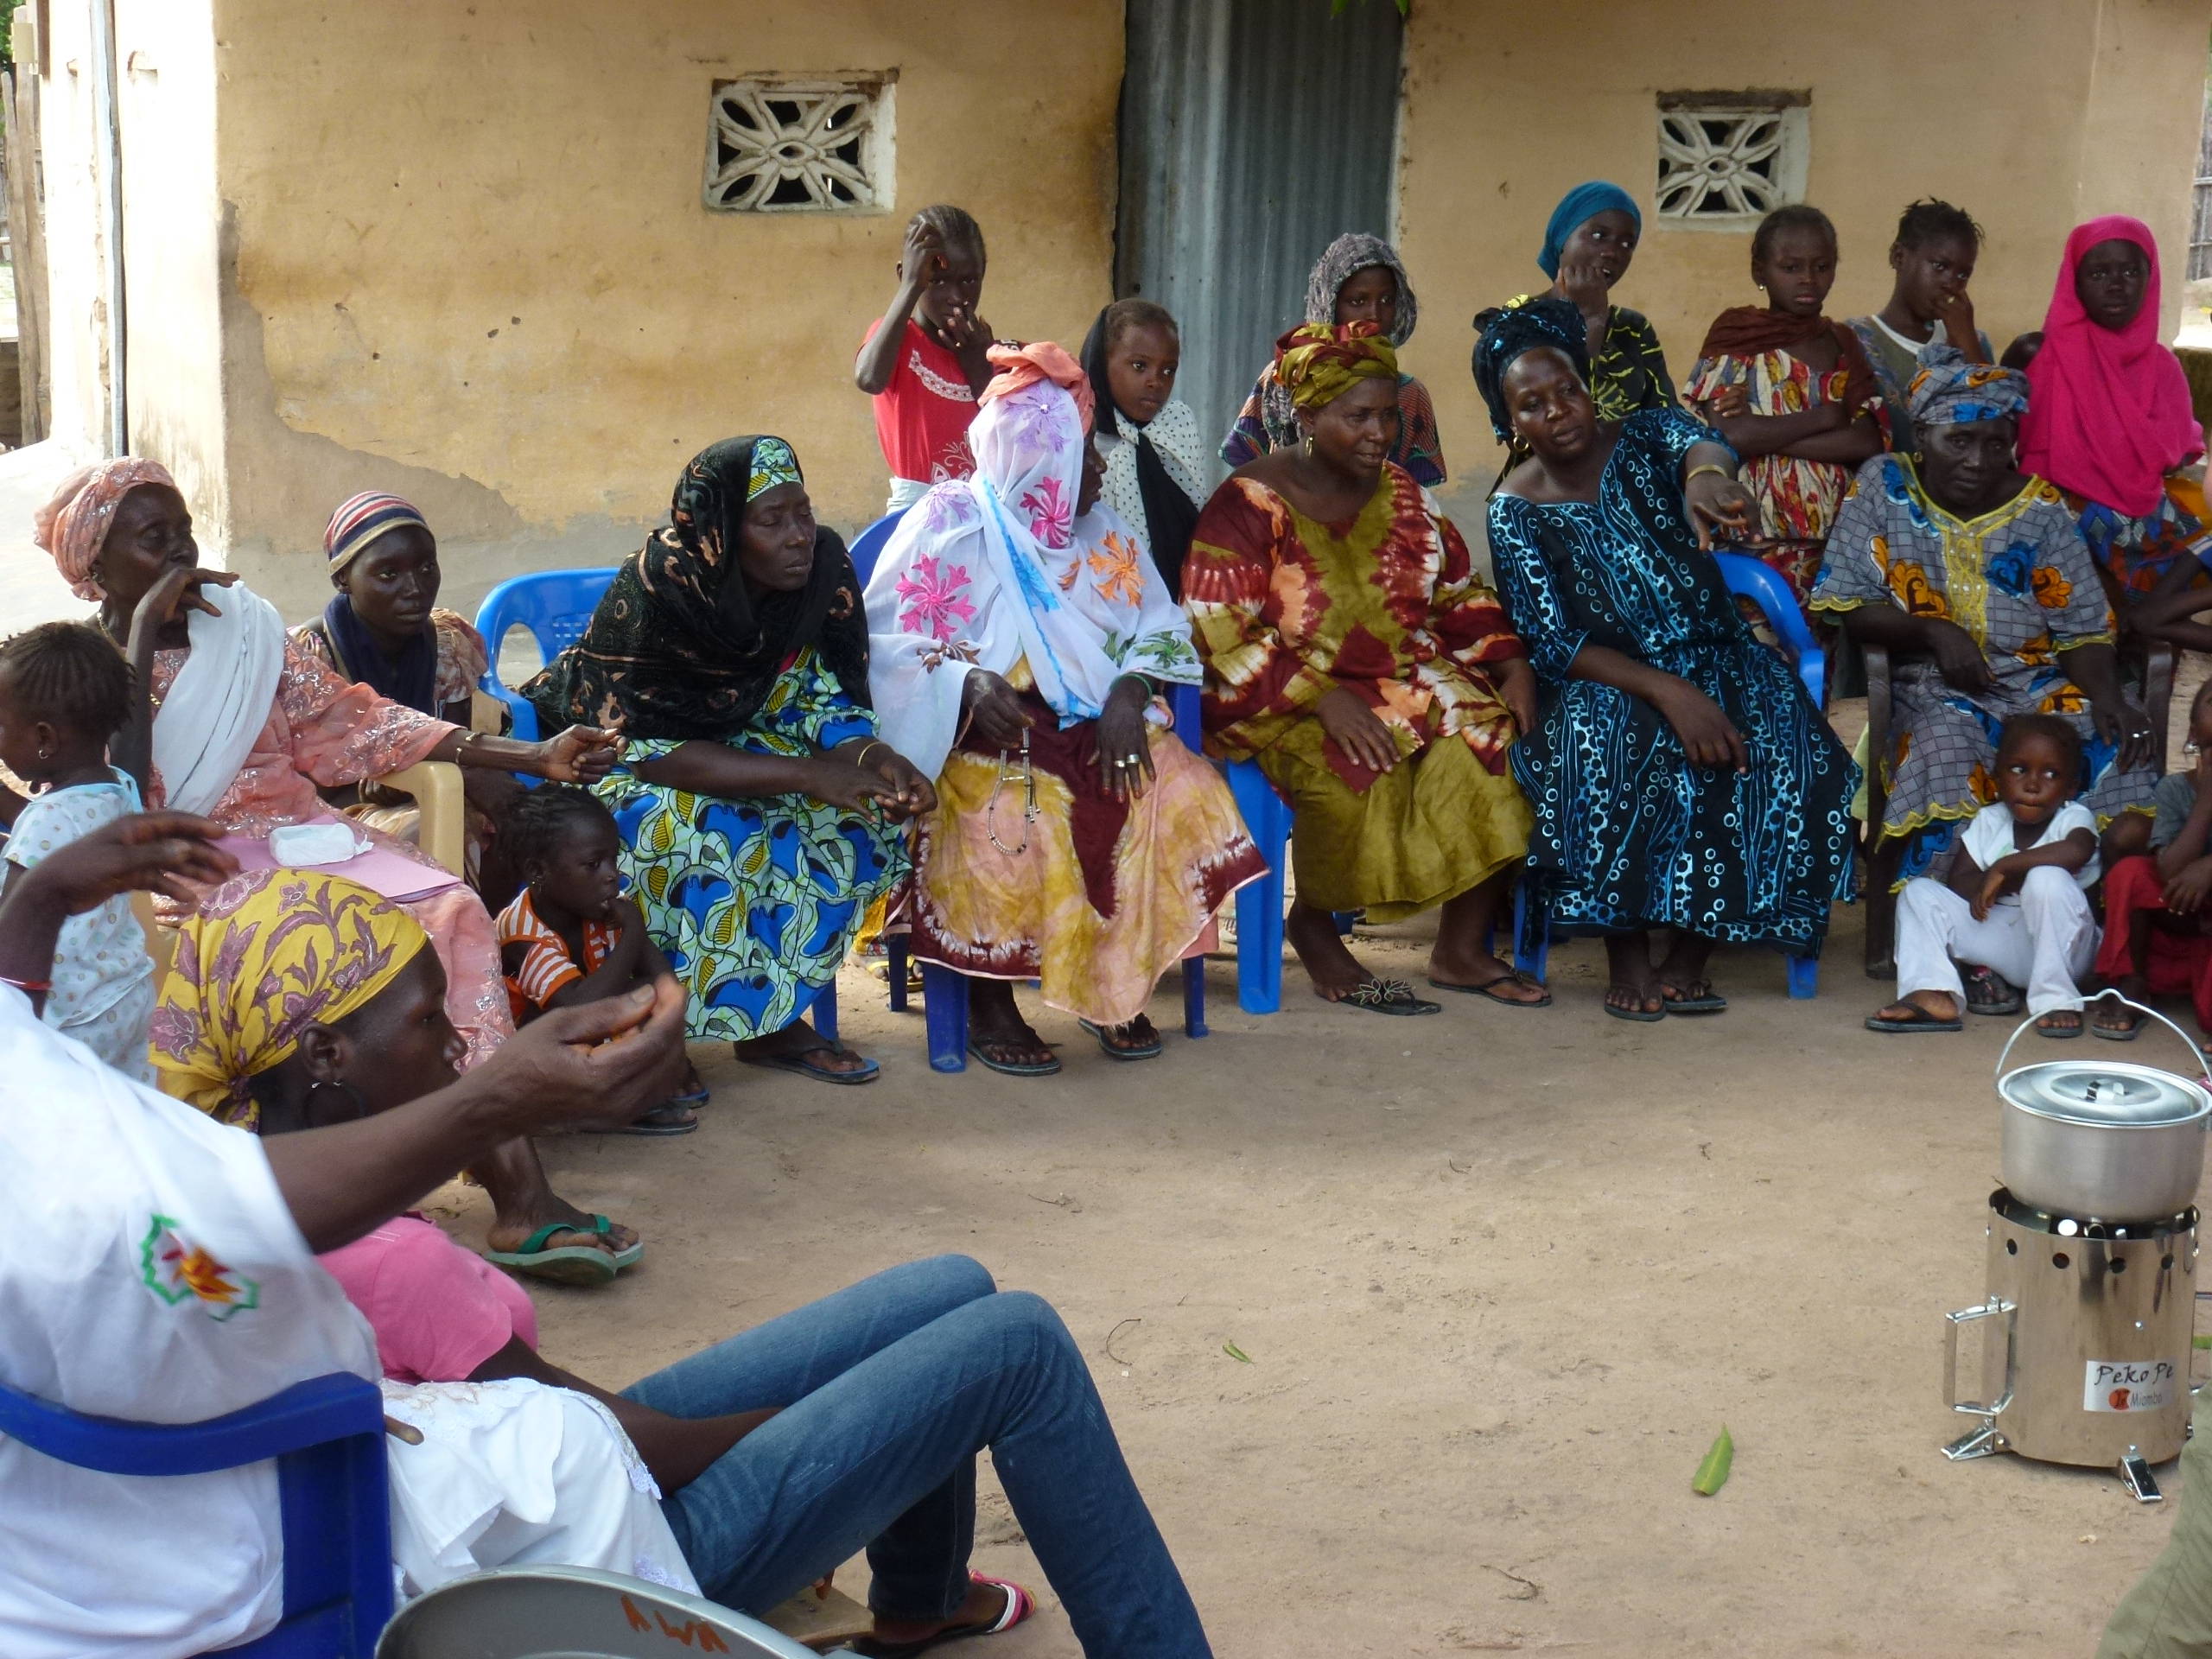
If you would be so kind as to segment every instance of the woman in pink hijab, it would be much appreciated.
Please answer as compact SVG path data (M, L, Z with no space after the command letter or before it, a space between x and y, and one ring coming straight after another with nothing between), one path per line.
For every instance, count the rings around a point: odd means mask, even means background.
M2212 554L2201 484L2180 470L2205 454L2203 432L2192 410L2190 385L2177 356L2159 340L2160 283L2156 241L2143 222L2120 214L2091 220L2071 232L2038 349L2028 366L2031 394L2018 445L2020 468L2056 484L2065 493L2126 632L2190 648L2212 651L2212 627L2190 620L2194 611L2212 607L2212 589L2201 590Z

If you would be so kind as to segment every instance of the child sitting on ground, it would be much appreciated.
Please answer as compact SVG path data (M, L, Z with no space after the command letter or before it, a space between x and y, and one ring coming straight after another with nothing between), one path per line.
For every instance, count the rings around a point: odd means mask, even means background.
M938 205L924 208L910 221L896 273L900 283L885 315L871 326L855 364L855 384L873 397L879 444L891 474L887 513L912 505L933 483L970 476L975 464L965 437L981 392L995 372L985 356L994 335L977 311L985 269L983 235L973 217L957 207Z
M2027 1006L2041 1034L2052 1038L2078 1038L2082 1029L2082 998L2076 982L2090 968L2098 935L2086 893L2099 877L2099 841L2094 815L2075 800L2083 765L2080 739L2071 725L2052 715L2028 715L2008 721L2000 732L1995 760L1997 800L1981 806L1959 838L1948 884L1922 876L1907 883L1897 906L1897 952L1899 1000L1866 1020L1869 1029L1887 1033L1960 1030L1966 991L1959 964L1981 967L2027 989Z
M587 790L571 785L545 785L525 793L509 812L502 836L523 887L496 919L503 969L516 1025L526 1024L546 1010L622 995L667 971L669 964L649 935L638 906L620 893L619 830L607 808ZM693 1107L708 1098L705 1086L688 1067L684 1092L635 1119L622 1133L663 1135L689 1133L699 1125Z
M97 629L78 623L54 622L20 633L0 645L0 761L36 791L16 816L5 850L8 883L58 849L141 809L138 788L130 776L107 764L107 744L131 712L133 676L123 657ZM63 925L41 1014L44 1022L82 1043L107 1065L150 1085L156 1081L149 1054L149 1024L155 1001L154 970L143 930L125 895L118 895Z
M2100 976L2129 999L2143 1002L2152 995L2190 994L2201 1027L2212 1033L2212 680L2199 688L2190 709L2187 752L2196 758L2191 769L2162 777L2153 791L2154 820L2149 855L2122 859L2107 874L2105 892L2107 928L2096 965ZM2092 1029L2100 1037L2128 1041L2139 1033L2144 1017L2108 1001L2099 1007Z

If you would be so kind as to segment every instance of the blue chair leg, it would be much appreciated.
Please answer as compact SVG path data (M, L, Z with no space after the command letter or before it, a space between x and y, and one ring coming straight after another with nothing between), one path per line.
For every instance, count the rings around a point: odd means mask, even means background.
M836 981L834 976L822 987L813 1001L811 1012L813 1025L820 1034L833 1043L838 1041L838 1014Z
M966 977L937 964L926 962L922 964L927 1042L931 1068L938 1072L962 1072L967 1068L967 1039L969 1016L969 989Z
M1289 810L1255 764L1238 761L1227 769L1233 795L1250 834L1268 866L1268 874L1240 888L1236 894L1239 1003L1245 1012L1262 1015L1279 1012L1281 997L1283 931Z
M908 961L905 935L886 935L885 941L889 990L889 1007L892 1012L905 1013L908 1006Z
M1515 968L1542 982L1546 982L1549 942L1548 918L1541 910L1531 915L1529 888L1525 880L1516 884L1514 904Z
M1205 957L1193 956L1182 963L1184 997L1184 1027L1186 1037L1202 1039L1210 1033L1205 1017Z
M1818 958L1812 957L1790 957L1787 959L1788 994L1790 998L1799 1000L1811 999L1816 996L1818 985Z

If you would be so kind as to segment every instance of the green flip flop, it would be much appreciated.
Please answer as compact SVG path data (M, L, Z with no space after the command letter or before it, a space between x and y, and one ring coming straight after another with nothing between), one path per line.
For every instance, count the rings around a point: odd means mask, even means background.
M551 1282L579 1286L600 1286L612 1281L620 1271L635 1264L643 1256L643 1241L614 1253L592 1245L572 1245L547 1249L547 1241L560 1233L588 1230L602 1236L611 1233L613 1224L607 1217L594 1212L588 1218L588 1226L566 1222L550 1223L531 1233L516 1251L485 1251L485 1260L512 1271Z

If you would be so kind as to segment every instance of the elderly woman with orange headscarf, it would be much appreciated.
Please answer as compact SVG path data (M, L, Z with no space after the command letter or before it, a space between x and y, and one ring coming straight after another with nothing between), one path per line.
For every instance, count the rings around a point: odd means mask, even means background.
M1516 1007L1547 1004L1549 992L1491 953L1486 941L1526 850L1531 812L1507 770L1507 748L1535 716L1534 674L1495 594L1475 574L1465 541L1408 472L1388 461L1399 423L1395 352L1374 323L1294 328L1279 341L1275 374L1289 392L1303 442L1243 466L1217 489L1199 518L1185 569L1185 595L1205 672L1205 719L1210 753L1255 761L1292 804L1297 898L1286 931L1322 999L1392 1015L1439 1012L1408 984L1369 974L1344 944L1329 912L1359 908L1382 922L1442 906L1428 982Z
M275 608L227 573L200 568L190 512L172 476L156 461L121 456L73 474L35 516L35 537L79 598L99 603L96 624L130 658L146 696L111 746L113 760L138 780L148 803L202 815L222 824L240 858L276 862L271 831L319 824L343 861L327 868L385 893L421 923L447 969L448 1010L474 1063L512 1033L492 918L474 893L413 847L374 830L339 825L317 789L358 783L429 759L584 782L603 775L613 758L613 735L577 726L540 744L473 734L349 682L286 633ZM636 1258L634 1234L556 1198L528 1142L513 1142L479 1173L498 1211L490 1239L512 1264L532 1272L564 1250L588 1250L608 1258L602 1276ZM371 845L346 859L357 832ZM323 849L286 850L294 862Z
M868 583L871 689L884 740L936 780L937 806L918 822L913 954L971 978L970 1050L987 1067L1016 1075L1047 1075L1060 1065L1015 1007L1011 982L1038 978L1046 1002L1073 1013L1113 1059L1156 1057L1162 1043L1143 1012L1158 977L1196 944L1228 895L1266 869L1223 780L1168 731L1160 689L1199 679L1187 622L1132 528L1098 499L1104 466L1089 441L1094 394L1083 369L1050 342L990 351L999 374L984 390L969 433L976 474L935 486L900 521Z

